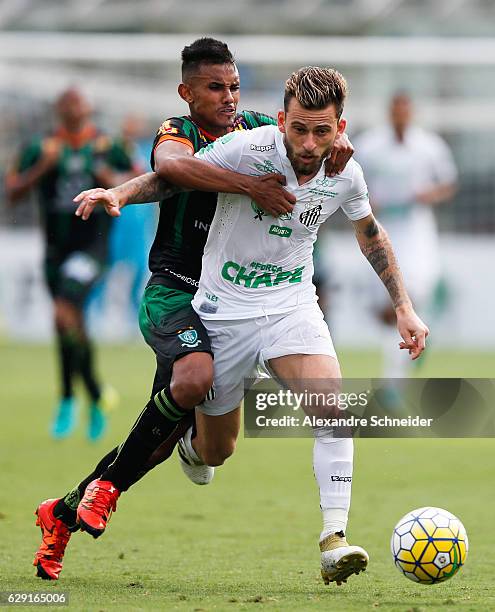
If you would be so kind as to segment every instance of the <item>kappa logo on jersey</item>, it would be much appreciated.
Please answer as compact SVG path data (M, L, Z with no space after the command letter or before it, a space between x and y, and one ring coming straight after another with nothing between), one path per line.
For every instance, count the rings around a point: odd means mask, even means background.
M259 145L251 144L249 149L253 151L264 152L276 149L274 144L264 145Z
M301 223L307 227L309 227L317 224L322 210L322 204L318 204L307 209L299 215L299 219Z
M352 482L352 477L350 476L344 476L332 475L331 477L331 481L334 482Z
M190 329L178 334L178 338L182 341L181 347L186 346L190 348L194 348L199 345L202 341L198 339L198 335L196 329Z
M160 135L167 134L177 134L179 133L178 129L172 126L169 120L167 120L163 122L158 131L158 134L162 134Z

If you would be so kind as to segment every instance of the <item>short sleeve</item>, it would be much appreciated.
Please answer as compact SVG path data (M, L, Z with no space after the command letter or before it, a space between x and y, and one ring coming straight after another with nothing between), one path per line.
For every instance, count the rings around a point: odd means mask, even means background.
M16 160L13 165L14 170L19 172L23 172L32 166L40 159L41 155L41 141L38 137L26 145L20 152Z
M443 139L436 135L432 135L431 152L431 167L434 178L438 183L455 183L458 178L458 172L450 149Z
M203 148L195 154L196 157L220 167L234 171L237 171L240 165L245 137L249 132L234 131L219 138L214 142Z
M347 195L347 199L340 206L348 218L352 221L356 221L364 218L371 214L372 210L369 201L368 190L361 167L358 163L352 160L350 163L354 165L350 188Z
M141 164L138 160L137 154L135 150L132 146L128 145L119 139L115 139L112 143L107 153L106 160L109 166L118 171L128 171L136 168L140 168Z
M172 117L163 122L157 131L152 147L151 159L150 160L151 168L154 169L154 153L157 146L166 141L173 141L182 143L191 148L193 153L199 149L199 142L196 127L185 117Z
M268 115L254 111L244 111L241 113L250 129L270 125L275 125L277 124L276 120L272 117Z

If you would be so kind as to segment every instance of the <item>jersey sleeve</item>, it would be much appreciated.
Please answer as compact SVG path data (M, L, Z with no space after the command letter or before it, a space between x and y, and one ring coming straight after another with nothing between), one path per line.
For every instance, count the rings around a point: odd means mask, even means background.
M217 166L234 171L238 170L241 161L244 144L246 140L246 136L249 132L234 131L219 138L214 142L203 148L194 155L196 157Z
M368 189L364 179L363 172L359 164L354 161L353 176L352 174L351 184L346 199L341 206L342 209L348 218L352 221L356 221L366 217L373 212L369 202Z
M41 157L41 138L35 138L24 147L23 147L12 166L13 171L23 172L33 166Z
M137 156L136 150L132 146L125 143L122 140L118 139L113 141L107 153L105 161L107 162L110 167L118 171L140 170L142 166Z
M247 124L250 128L254 128L263 126L268 125L276 125L276 120L272 117L268 115L254 111L244 111L240 114L242 114Z
M153 143L150 162L152 168L154 171L154 154L157 146L164 142L169 140L182 143L191 148L193 153L198 150L199 145L196 131L191 122L184 117L173 117L164 121L158 129Z
M438 183L445 184L454 183L457 181L458 177L457 169L450 149L443 139L436 135L432 135L431 150L431 167L434 179Z

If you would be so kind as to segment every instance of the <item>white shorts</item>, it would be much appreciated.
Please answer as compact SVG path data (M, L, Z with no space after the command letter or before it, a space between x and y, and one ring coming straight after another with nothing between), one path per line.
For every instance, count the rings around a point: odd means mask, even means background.
M289 313L270 315L253 319L231 320L230 321L201 319L209 335L214 356L214 399L205 401L199 408L203 413L214 416L220 416L233 410L238 406L244 395L244 378L259 378L259 368L266 368L266 363L273 358L294 354L321 354L336 357L335 351L328 327L325 322L321 311L316 303L303 306Z

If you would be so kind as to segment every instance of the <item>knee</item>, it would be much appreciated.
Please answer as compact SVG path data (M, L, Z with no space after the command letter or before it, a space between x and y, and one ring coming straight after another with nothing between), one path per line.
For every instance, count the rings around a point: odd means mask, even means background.
M211 387L213 382L213 365L210 355L206 355L206 359L186 361L186 358L180 360L174 364L173 373L170 388L175 401L182 407L191 409L203 401Z
M189 378L180 378L173 381L170 387L172 394L176 402L182 407L186 409L192 409L203 401L211 387L212 380L206 376L196 376Z
M78 330L81 324L80 319L80 314L76 307L68 302L61 300L56 300L54 307L54 315L56 328L62 332L66 332Z
M236 439L231 439L220 442L220 444L208 445L203 449L201 453L203 462L209 466L216 467L221 465L235 452L236 443Z

